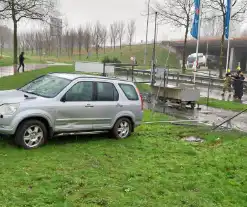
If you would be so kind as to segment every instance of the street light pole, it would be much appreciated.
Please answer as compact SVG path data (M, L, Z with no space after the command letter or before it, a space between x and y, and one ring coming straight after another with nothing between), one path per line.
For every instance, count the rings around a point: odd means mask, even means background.
M154 36L153 49L152 62L151 77L151 85L153 86L155 83L155 76L156 60L156 46L157 30L157 18L158 14L159 13L155 12L155 27Z
M148 31L149 23L150 9L150 0L148 0L148 13L147 18L146 33L146 41L145 45L144 60L144 65L146 65L147 54L147 50L148 36Z

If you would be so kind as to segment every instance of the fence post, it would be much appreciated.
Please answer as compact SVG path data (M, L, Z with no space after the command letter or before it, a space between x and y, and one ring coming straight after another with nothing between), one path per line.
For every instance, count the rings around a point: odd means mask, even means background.
M180 85L179 84L179 71L177 74L177 77L176 86Z
M169 77L169 68L167 68L167 75L166 79L167 77L166 81L166 85L168 85Z
M106 76L105 69L105 63L103 63L103 76Z
M207 97L207 109L209 105L209 95L210 91L211 77L211 69L209 72L208 88Z
M132 65L132 83L134 80L134 65Z

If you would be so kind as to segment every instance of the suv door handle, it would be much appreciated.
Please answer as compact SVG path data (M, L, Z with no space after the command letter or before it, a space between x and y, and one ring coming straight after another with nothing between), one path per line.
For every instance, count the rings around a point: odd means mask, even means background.
M95 106L88 104L84 107L91 108L93 108Z
M117 107L122 107L124 106L118 103L116 106Z

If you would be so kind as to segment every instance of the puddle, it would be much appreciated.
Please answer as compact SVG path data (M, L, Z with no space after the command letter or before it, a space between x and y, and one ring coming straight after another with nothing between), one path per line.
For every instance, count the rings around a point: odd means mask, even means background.
M204 106L200 106L201 110L193 109L180 109L172 107L167 107L166 105L158 103L155 107L154 111L172 116L180 119L197 120L198 120L199 123L203 123L212 126L216 126L220 124L224 121L233 116L237 114L239 112L228 111ZM225 128L231 128L245 132L247 132L247 113L243 113L229 122L224 124L222 127ZM150 109L154 108L152 107L154 106L150 103L146 103L145 101L145 108Z
M189 142L193 142L200 143L204 142L204 139L197 137L190 136L190 137L185 138L182 140Z

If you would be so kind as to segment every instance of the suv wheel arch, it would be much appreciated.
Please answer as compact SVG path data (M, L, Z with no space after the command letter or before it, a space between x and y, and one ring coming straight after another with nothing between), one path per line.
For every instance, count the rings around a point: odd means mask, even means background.
M32 116L30 117L24 118L18 125L15 131L16 132L18 130L19 126L20 126L25 122L29 120L37 120L43 123L45 126L48 132L48 137L51 138L52 138L54 133L49 121L47 121L49 120L41 116Z
M130 121L131 125L131 132L134 132L135 125L132 117L130 116L122 116L118 118L117 119L114 123L113 128L117 122L121 119L128 119Z

